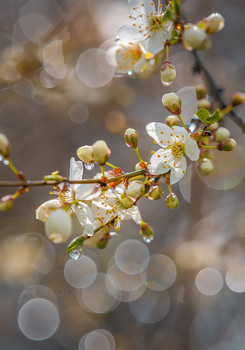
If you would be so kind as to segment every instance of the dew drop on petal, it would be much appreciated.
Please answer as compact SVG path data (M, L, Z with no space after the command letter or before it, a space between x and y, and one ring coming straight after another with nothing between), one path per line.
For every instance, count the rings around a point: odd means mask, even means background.
M94 167L94 163L84 163L85 168L88 170L92 170Z
M79 260L82 256L84 252L83 248L82 247L78 247L74 249L69 253L70 258L75 261Z

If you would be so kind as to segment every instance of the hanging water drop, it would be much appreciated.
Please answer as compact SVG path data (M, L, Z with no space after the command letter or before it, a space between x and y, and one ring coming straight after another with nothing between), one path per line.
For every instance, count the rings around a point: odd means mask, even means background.
M153 239L153 235L152 237L148 237L144 236L142 237L144 241L144 242L148 243L152 243L151 242Z
M173 82L176 77L176 71L174 66L167 61L162 65L160 72L160 75L161 81L164 86L170 86Z
M9 161L7 159L3 159L2 161L4 165L9 165Z
M78 246L69 253L70 258L75 261L79 260L82 256L84 252L83 248L79 246Z
M90 171L91 170L94 168L94 163L84 163L85 168Z
M131 71L132 70L128 71L128 75L130 76L134 73Z

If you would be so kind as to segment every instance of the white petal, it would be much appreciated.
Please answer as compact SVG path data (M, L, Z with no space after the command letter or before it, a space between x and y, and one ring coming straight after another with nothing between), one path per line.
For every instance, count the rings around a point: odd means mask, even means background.
M184 127L174 126L173 125L171 134L172 136L173 134L172 139L174 142L179 141L185 143L190 137L188 133Z
M134 220L136 224L140 224L142 220L140 212L138 206L134 205L134 206L128 209L123 210L122 215L122 220L134 219L132 220Z
M171 140L171 135L170 137L171 131L172 131L170 127L163 123L159 123L153 122L146 126L146 130L149 135L157 142L159 146L163 147L167 145L168 145L168 141Z
M74 206L74 210L80 223L84 229L84 234L86 234L90 236L92 236L94 232L93 228L94 218L91 210L88 206L83 203L79 203L79 205Z
M83 163L80 161L74 161L76 160L72 157L70 161L70 167L69 180L81 180L83 176ZM76 188L80 185L77 184L75 185L71 185L71 188L75 189Z
M151 37L146 39L146 45L150 53L154 54L158 53L163 50L164 46L165 39L163 35L163 31L159 30L154 33L151 33Z
M151 174L154 175L158 175L163 174L169 171L170 170L169 166L174 162L174 159L171 153L171 150L165 150L161 149L159 150L153 154L150 160L150 164L148 165L148 169Z
M150 13L155 13L156 11L154 2L149 0L128 0L129 5L131 14L135 17L140 15L141 14L145 17L148 15L152 14ZM137 10L133 10L134 7ZM144 6L141 5L144 4Z
M67 212L62 209L58 209L54 211L50 214L50 215L45 223L45 232L48 238L54 242L55 243L62 243L66 242L71 235L72 233L72 221L70 216Z
M200 151L199 146L198 148L197 142L190 137L189 136L185 143L185 152L188 157L193 161L197 161L199 159Z
M174 165L171 169L170 178L170 184L172 185L176 183L185 175L186 167L187 166L185 157L182 157L179 163L175 168Z
M117 35L119 38L128 42L133 42L140 41L144 39L144 36L141 34L143 33L139 33L139 29L136 27L132 26L132 24L126 24L119 28Z
M76 189L76 199L85 200L92 200L100 195L101 191L101 189L99 185L93 184L80 184L82 185L78 185Z
M36 210L36 219L40 220L40 221L44 222L48 219L47 218L46 214L50 214L49 213L51 209L55 209L61 206L59 199L53 199L48 201L47 201L41 204Z
M176 93L181 99L182 100L181 111L181 115L185 123L190 123L191 118L195 118L195 114L197 111L197 107L198 101L196 97L196 90L194 86L189 86L181 89Z

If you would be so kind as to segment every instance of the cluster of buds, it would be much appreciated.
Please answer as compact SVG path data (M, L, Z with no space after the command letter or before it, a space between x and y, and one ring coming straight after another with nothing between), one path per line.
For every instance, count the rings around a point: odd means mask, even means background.
M77 151L77 157L85 163L92 163L96 162L100 165L104 165L108 159L110 155L111 152L108 146L104 140L98 140L91 146L87 146L87 145L80 147Z

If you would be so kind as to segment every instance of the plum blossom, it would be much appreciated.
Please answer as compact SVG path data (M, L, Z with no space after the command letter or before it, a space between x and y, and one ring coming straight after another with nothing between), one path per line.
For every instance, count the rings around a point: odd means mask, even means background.
M147 125L146 129L148 133L162 149L160 149L152 155L148 168L149 172L153 175L158 175L166 173L170 170L170 184L174 184L178 182L184 175L186 170L187 165L185 155L186 155L193 161L198 160L199 156L200 150L195 140L192 139L184 127L174 126L171 128L165 124L161 123L156 123L154 122Z
M160 0L158 2L157 10L154 3L155 2L148 0L128 0L131 14L129 18L130 18L130 23L122 26L118 31L117 36L122 40L129 42L137 42L144 41L147 48L150 53L155 54L163 50L165 42L171 39L172 32L174 27L172 20L166 20L164 16L165 13L162 10L162 5L160 4Z

